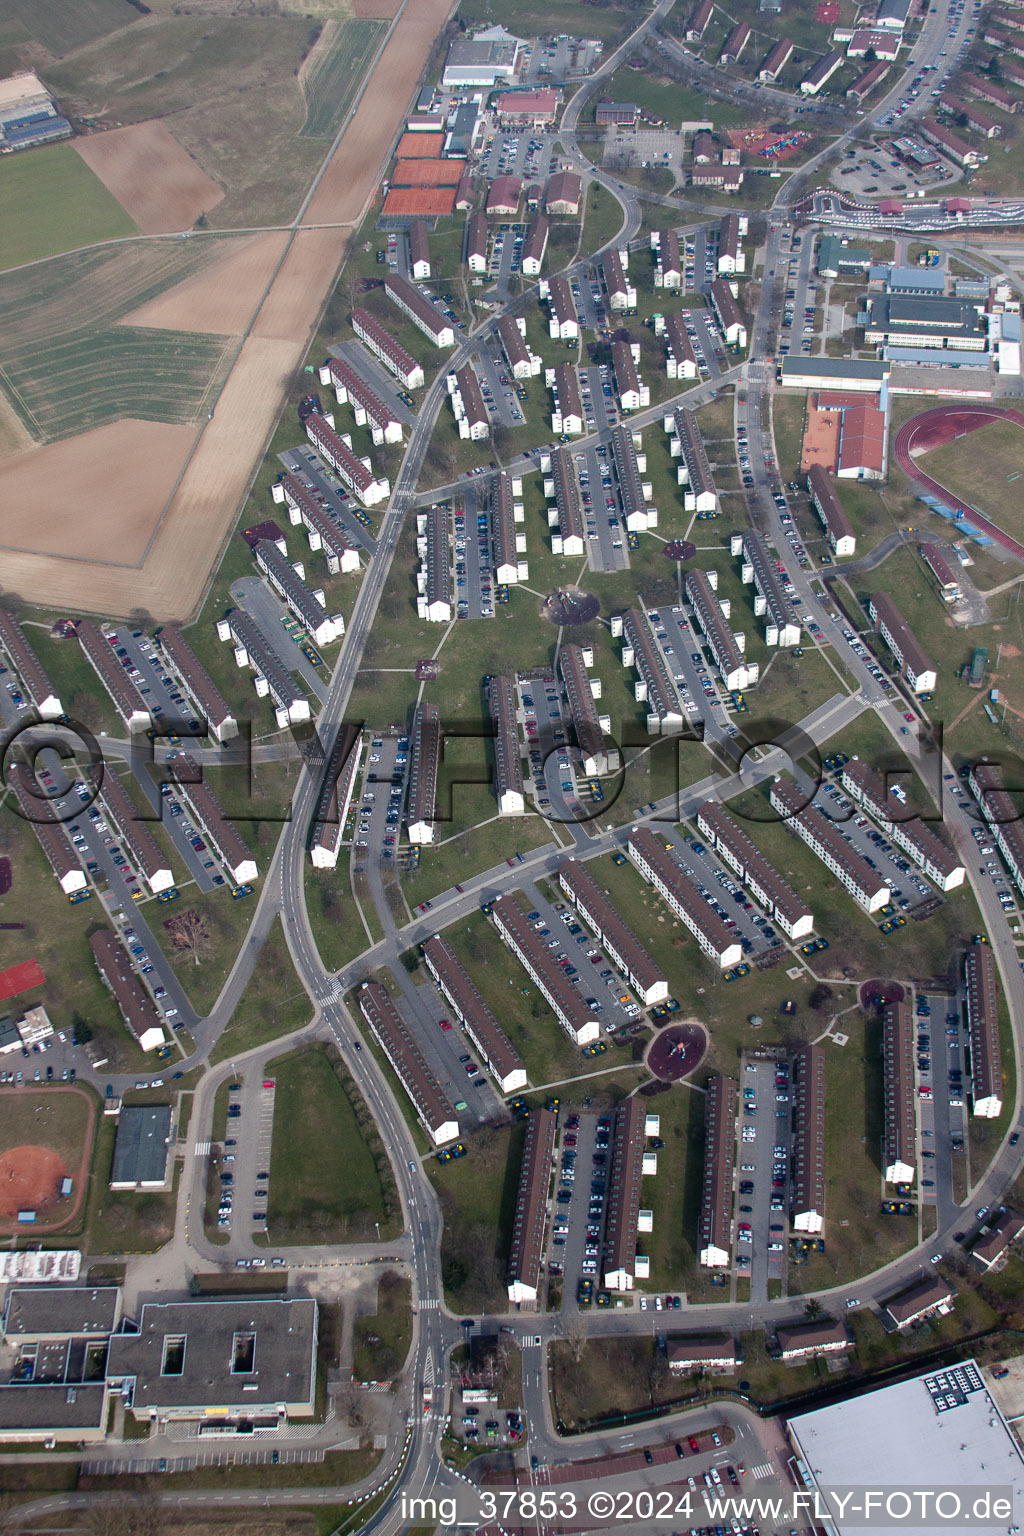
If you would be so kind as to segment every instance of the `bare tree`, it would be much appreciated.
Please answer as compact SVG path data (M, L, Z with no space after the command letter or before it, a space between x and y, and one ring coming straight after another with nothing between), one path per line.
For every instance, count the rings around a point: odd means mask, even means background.
M209 932L201 915L194 909L186 909L168 922L166 926L175 949L183 954L191 957L195 966L199 965L202 959L208 955L211 941Z
M579 1367L589 1339L587 1321L584 1315L578 1312L570 1312L563 1317L560 1326L561 1334L567 1345L574 1365Z

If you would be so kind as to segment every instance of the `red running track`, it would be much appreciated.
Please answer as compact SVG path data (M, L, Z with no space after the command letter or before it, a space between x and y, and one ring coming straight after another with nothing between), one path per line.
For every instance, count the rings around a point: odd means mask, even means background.
M1024 546L919 468L912 452L923 453L942 445L965 433L974 431L996 420L1009 420L1024 429L1024 414L1015 409L989 405L965 404L934 407L915 416L899 429L893 445L893 453L897 463L912 480L955 510L961 510L972 524L1018 558L1024 560Z

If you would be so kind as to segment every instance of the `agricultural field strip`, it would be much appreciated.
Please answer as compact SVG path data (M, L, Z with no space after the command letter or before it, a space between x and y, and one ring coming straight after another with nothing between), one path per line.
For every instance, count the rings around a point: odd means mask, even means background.
M306 121L300 131L300 137L332 139L346 116L358 89L389 25L386 21L366 21L348 20L340 23L335 38L321 60L316 60L302 81L307 107Z

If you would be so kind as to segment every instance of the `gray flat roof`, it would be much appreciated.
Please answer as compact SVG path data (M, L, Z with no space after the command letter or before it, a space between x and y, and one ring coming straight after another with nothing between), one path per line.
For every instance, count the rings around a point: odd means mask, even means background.
M20 1335L103 1335L111 1332L116 1324L120 1292L117 1287L53 1286L12 1287L8 1294L4 1318L4 1333Z
M171 1108L169 1104L128 1106L122 1108L119 1116L110 1184L162 1184L165 1178L171 1122Z
M0 1430L27 1430L98 1429L102 1427L105 1413L106 1389L102 1383L97 1385L80 1385L20 1384L0 1386Z

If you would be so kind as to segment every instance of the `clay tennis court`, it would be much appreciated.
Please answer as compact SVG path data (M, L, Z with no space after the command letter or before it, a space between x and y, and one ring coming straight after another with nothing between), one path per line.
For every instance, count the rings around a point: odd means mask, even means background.
M0 1089L0 1234L25 1233L40 1234L59 1230L73 1223L85 1199L97 1113L96 1100L82 1089L68 1084L55 1084L36 1089L26 1087ZM72 1197L62 1200L59 1187L65 1176L73 1179ZM35 1210L38 1219L32 1224L17 1222L18 1211Z
M705 1028L694 1020L666 1027L656 1035L647 1053L646 1062L649 1071L660 1080L666 1082L675 1082L689 1076L694 1072L706 1053L708 1046L708 1036Z
M144 235L189 230L201 214L208 212L224 198L224 192L175 139L163 122L153 120L75 139L72 146L122 206Z

